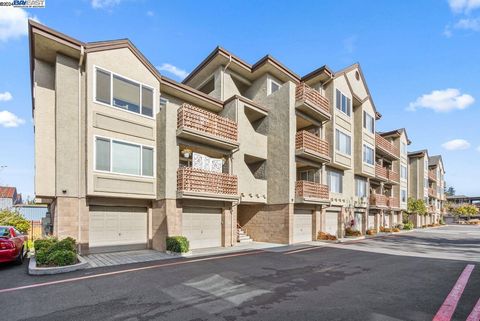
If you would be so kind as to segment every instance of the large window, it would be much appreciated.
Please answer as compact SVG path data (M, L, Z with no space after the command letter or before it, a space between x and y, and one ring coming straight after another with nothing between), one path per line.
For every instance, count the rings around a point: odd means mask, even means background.
M106 104L135 113L151 117L153 117L154 109L154 90L150 87L109 72L96 68L96 88L95 101Z
M401 193L401 201L402 203L406 203L407 201L407 199L406 190L403 190L402 188Z
M338 193L342 193L343 191L343 173L332 170L327 170L327 182L330 192Z
M337 88L336 93L336 108L344 113L349 116L351 115L351 99L346 96L340 91Z
M400 171L400 175L402 179L407 179L407 167L403 165L401 165Z
M336 150L342 153L349 155L351 155L351 137L337 129L336 130Z
M363 123L363 127L369 132L373 134L375 130L374 127L374 117L373 117L365 111L362 113L364 114Z
M154 152L153 148L136 144L113 140L106 138L97 137L95 141L95 169L98 171L102 171L122 174L153 177L154 175Z
M363 178L357 177L355 179L355 183L356 187L355 192L357 197L366 197L367 195L367 180Z
M374 149L364 144L363 157L363 162L368 163L366 164L374 165Z

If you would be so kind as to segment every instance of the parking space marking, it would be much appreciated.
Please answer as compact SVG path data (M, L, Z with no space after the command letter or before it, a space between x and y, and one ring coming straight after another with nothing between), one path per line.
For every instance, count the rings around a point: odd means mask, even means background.
M475 265L469 263L465 268L454 286L442 305L435 316L432 321L450 321L454 313L458 303L461 297Z
M303 249L294 250L287 252L283 253L283 255L287 255L296 253L308 251L316 249L323 248L323 246L311 246L313 247L301 248Z
M476 321L480 320L480 297L472 311L468 317L466 321Z
M47 282L40 283L17 287L2 289L0 289L0 294L3 293L17 291L27 289L40 287L58 284L67 283L83 280L115 275L159 268L171 266L188 264L193 263L205 261L209 261L222 259L234 257L252 255L263 253L266 251L260 250L256 250L254 251L242 252L238 253L219 256L210 257L187 260L188 261L178 261L169 263L157 264L155 265L128 269L90 275Z

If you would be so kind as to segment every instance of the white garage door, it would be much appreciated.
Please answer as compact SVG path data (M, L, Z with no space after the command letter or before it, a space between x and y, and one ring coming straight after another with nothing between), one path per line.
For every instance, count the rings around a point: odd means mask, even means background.
M375 215L368 215L368 221L367 228L370 229L374 229L375 227Z
M112 247L123 246L125 249L130 248L145 248L147 244L147 212L146 208L127 207L118 207L90 206L89 237L89 248L102 247Z
M390 227L390 215L388 214L384 214L384 227L388 227L386 228Z
M293 234L293 243L312 241L312 210L302 210L296 209L294 213Z
M356 212L355 215L354 224L355 222L354 229L361 232L363 231L363 215L365 215L361 212Z
M338 218L339 212L333 211L326 211L325 224L325 232L335 236L337 236L338 228Z
M220 247L222 238L221 235L221 209L205 208L192 208L186 207L183 209L182 224L182 233L189 241L190 245L190 249L206 248L211 247Z

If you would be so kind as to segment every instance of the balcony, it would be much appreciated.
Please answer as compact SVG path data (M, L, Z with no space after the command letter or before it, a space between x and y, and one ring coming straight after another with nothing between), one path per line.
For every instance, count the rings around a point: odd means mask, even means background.
M188 104L184 104L178 109L177 116L177 136L189 140L229 150L235 149L239 145L238 140L238 125L232 120L207 111L197 107Z
M434 188L428 188L428 196L431 197L437 197L436 192Z
M400 206L399 199L395 197L388 197L388 206L391 208L400 208Z
M329 151L329 143L317 136L307 131L302 130L296 133L296 138L295 142L296 148L296 155L310 160L322 162L330 162Z
M398 184L399 182L399 173L393 171L389 169L387 171L388 176L388 180L392 183L394 183Z
M378 134L375 135L377 153L389 159L399 159L400 155L400 151L399 148L395 146L385 138Z
M296 99L296 108L309 116L321 121L325 121L331 119L330 105L329 100L325 97L318 91L310 87L304 83L301 83L296 86L296 91L295 95Z
M429 170L428 175L428 179L435 182L437 181L436 174L436 170Z
M180 198L205 199L212 199L229 201L238 199L238 181L237 176L223 173L218 173L187 167L177 169L177 191Z
M387 168L386 168L379 164L376 164L375 167L375 175L377 179L387 181L388 179L388 172Z
M328 186L308 181L301 180L296 182L295 188L296 200L297 203L329 203L329 193Z
M387 196L380 194L371 194L370 197L370 204L371 206L380 207L387 207Z

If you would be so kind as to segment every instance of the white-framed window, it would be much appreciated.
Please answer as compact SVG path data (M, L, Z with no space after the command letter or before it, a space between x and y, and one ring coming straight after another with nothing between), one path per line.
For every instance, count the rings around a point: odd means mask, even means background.
M327 183L330 192L338 193L342 193L343 191L343 173L342 173L338 171L331 170L327 170Z
M365 144L363 146L363 162L364 162L370 165L374 165L374 149Z
M405 142L401 142L401 154L406 155L407 153L407 144Z
M401 201L402 203L406 203L407 201L407 195L406 190L402 189L401 192Z
M367 195L367 181L365 178L357 177L355 179L355 187L356 185L355 192L357 197L366 197Z
M279 90L282 85L271 78L269 76L267 83L267 95L269 95Z
M154 114L154 89L151 87L98 67L94 67L95 73L95 96L94 98L95 102L108 105L117 108L133 113L153 118Z
M375 128L374 117L369 114L365 111L363 113L363 127L369 132L373 134L375 132Z
M351 115L351 99L342 93L340 90L336 89L336 108L345 114L349 116Z
M348 135L337 129L336 130L336 150L347 155L351 155L351 137Z
M154 177L154 149L155 148L134 143L97 136L95 138L95 161L95 170L105 172L137 176Z
M400 175L401 179L407 179L407 167L405 165L401 165L400 170Z

